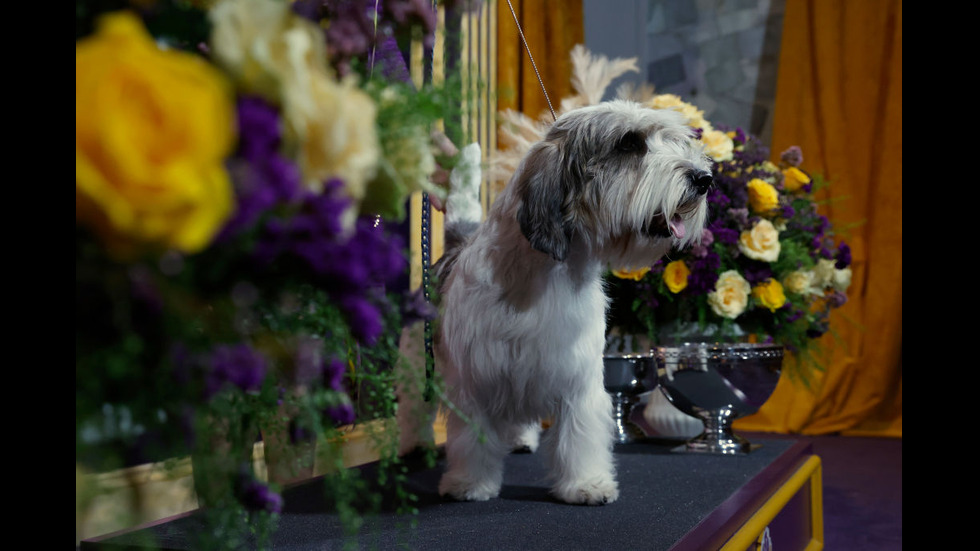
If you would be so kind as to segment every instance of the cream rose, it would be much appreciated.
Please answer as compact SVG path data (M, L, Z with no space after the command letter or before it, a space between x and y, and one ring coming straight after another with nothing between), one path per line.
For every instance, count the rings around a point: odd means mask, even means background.
M377 108L372 99L351 80L339 82L329 74L323 31L310 21L294 14L287 3L273 0L222 0L210 12L213 28L211 44L215 59L234 77L239 88L246 92L260 95L280 106L283 115L287 153L295 156L307 188L319 192L325 180L336 176L344 181L346 193L356 204L348 211L347 222L352 221L369 181L376 175L380 154L376 125Z
M835 269L833 273L833 277L830 285L837 291L844 292L850 287L852 276L852 271L850 267L842 269Z
M715 290L707 295L707 300L712 309L717 315L731 319L735 318L744 312L747 307L751 291L751 286L735 269L721 273L715 285Z
M810 293L812 287L813 273L808 270L798 270L789 273L784 278L782 282L785 290L791 293L800 294L805 294Z
M781 249L779 238L779 233L770 221L761 218L750 230L743 231L739 239L738 246L739 250L749 258L772 263L778 259Z
M821 293L832 284L836 268L834 260L826 259L819 259L814 267L812 271L812 287L815 293Z
M701 140L705 145L705 153L712 159L717 162L727 161L733 159L734 141L723 132L717 130L703 131Z

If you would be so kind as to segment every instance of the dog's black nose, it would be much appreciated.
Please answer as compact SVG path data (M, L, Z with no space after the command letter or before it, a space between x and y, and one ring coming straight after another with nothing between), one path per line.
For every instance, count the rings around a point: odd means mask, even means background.
M698 171L691 173L691 183L698 194L705 194L709 190L713 183L713 179L710 172L704 172Z

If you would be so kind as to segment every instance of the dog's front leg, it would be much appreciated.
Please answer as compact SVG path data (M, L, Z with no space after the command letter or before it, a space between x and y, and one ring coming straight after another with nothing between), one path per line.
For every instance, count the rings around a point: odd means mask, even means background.
M449 496L459 500L474 501L483 501L499 496L503 475L504 458L509 451L508 446L493 429L478 416L468 420L463 420L454 412L450 412L447 421L447 435L446 450L447 470L440 479L439 490L440 495Z
M575 504L599 505L615 501L619 496L612 451L614 440L614 424L611 399L599 383L578 396L567 396L562 399L554 423L546 433L544 445L550 461L555 481L551 492L560 500Z

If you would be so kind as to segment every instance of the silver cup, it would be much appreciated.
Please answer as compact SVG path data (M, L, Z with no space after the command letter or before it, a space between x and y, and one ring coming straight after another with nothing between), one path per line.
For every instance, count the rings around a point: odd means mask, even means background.
M671 403L683 412L701 419L705 427L703 432L674 451L715 454L744 454L760 447L733 433L732 423L735 419L753 414L769 399L779 379L784 351L781 345L754 343L684 343L676 345L659 346L654 349L659 387Z
M639 354L612 354L603 356L604 376L604 385L613 402L613 415L615 423L615 437L617 443L629 443L645 437L643 431L630 420L630 414L634 406L638 403L640 394L655 388L657 383L657 370L652 356Z

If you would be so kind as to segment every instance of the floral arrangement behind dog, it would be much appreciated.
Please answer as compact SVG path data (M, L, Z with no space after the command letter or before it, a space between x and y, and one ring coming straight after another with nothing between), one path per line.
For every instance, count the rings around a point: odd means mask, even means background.
M677 110L687 116L688 124L699 131L707 155L712 159L715 184L708 193L709 221L699 245L686 250L674 250L652 266L625 271L612 265L606 278L611 301L608 329L610 351L647 351L651 343L688 339L757 340L781 343L792 353L789 373L806 381L807 369L820 367L813 342L828 331L831 312L845 303L851 275L849 246L836 235L830 221L819 213L815 193L828 183L806 172L802 152L797 146L785 150L776 164L770 161L770 149L757 138L742 131L719 128L704 118L703 111L674 94L654 94L652 88L636 89L624 87L617 94L656 108ZM636 58L610 60L577 46L572 52L574 96L561 100L561 112L598 102L613 79L629 71L637 71ZM524 151L546 131L552 115L543 113L538 120L510 111L502 113L502 137L511 144L497 166L497 176L503 178L512 172Z
M406 197L417 190L441 193L430 181L440 168L430 132L461 103L445 89L415 89L381 56L403 32L418 27L431 40L435 18L428 3L387 0L372 19L377 2L282 2L275 0L223 0L216 2L134 2L129 10L101 12L101 1L76 5L76 471L93 472L192 455L197 496L212 527L201 532L197 548L241 548L251 537L266 542L284 505L278 489L308 457L290 456L305 445L324 444L317 459L336 468L325 480L347 527L355 529L373 494L361 492L367 483L344 469L338 436L356 419L393 418L395 384L390 366L397 360L399 326L433 314L423 299L394 292L408 267L405 239L385 226L403 219ZM260 434L264 437L269 476L252 469L252 448ZM381 444L382 466L396 463L394 434ZM77 503L100 488L77 488ZM411 511L410 496L398 491L403 510ZM332 21L326 34L320 21Z

